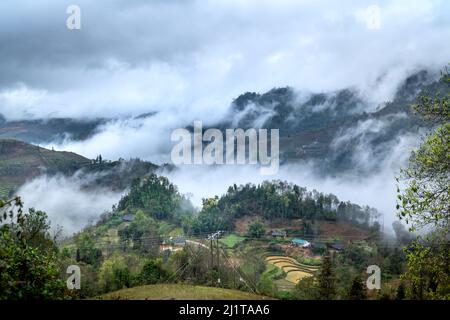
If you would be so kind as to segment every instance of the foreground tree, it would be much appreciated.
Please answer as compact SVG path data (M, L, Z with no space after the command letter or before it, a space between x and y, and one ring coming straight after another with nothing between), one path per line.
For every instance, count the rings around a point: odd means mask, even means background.
M331 256L329 252L327 252L323 259L321 270L319 275L318 294L318 299L323 300L331 300L335 298L336 294L336 280L332 265Z
M107 259L103 261L103 262L99 270L99 283L103 291L107 292L119 290L125 287L130 287L130 273L127 265L125 260L122 256L118 255L113 255Z
M315 300L319 298L318 285L317 280L315 277L311 276L309 277L305 277L298 282L295 288L294 293L296 299L301 300Z
M37 299L56 299L64 297L64 282L59 277L59 269L55 242L49 234L50 227L45 213L31 209L27 213L22 213L22 203L18 197L8 202L0 202L0 257L0 300Z
M449 239L450 167L450 77L447 71L441 79L439 90L434 96L424 95L413 108L426 120L431 122L433 129L426 137L418 150L412 153L408 168L404 169L397 181L405 182L406 187L402 190L398 189L398 202L397 206L399 218L405 220L409 227L410 231L418 231L425 235L419 236L415 242L406 249L408 265L408 270L402 277L409 282L408 297L415 299L450 299Z
M362 300L366 299L366 291L364 283L362 281L360 276L353 277L352 284L348 293L348 299L351 300Z
M144 285L153 284L159 283L160 282L164 280L167 276L166 272L163 267L162 264L162 259L158 258L160 259L155 259L149 260L145 263L139 276L140 283Z

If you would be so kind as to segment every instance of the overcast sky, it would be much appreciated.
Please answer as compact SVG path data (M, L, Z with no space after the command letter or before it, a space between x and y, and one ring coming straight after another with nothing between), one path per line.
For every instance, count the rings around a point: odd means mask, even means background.
M10 119L52 117L111 117L161 111L176 118L182 115L186 122L198 118L212 121L222 116L233 98L246 91L263 92L273 87L288 86L307 91L327 91L352 86L359 88L373 101L382 101L389 98L399 81L407 74L420 68L441 68L450 60L450 3L446 1L348 1L228 0L218 1L200 0L158 1L130 0L92 1L42 1L2 0L0 4L0 112ZM67 6L76 3L81 9L81 30L66 29ZM368 28L366 8L376 4L380 10L380 29Z

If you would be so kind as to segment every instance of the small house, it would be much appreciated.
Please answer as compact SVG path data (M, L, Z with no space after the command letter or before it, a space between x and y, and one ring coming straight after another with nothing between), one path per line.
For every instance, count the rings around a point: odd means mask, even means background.
M178 237L174 237L171 239L171 243L172 242L174 246L184 246L186 243L186 238L181 236L176 236Z
M331 249L337 251L342 251L345 247L343 243L341 242L336 242L329 245L330 250Z
M303 239L297 238L293 238L291 242L292 245L298 247L307 248L311 247L311 243Z
M277 238L285 238L287 235L286 231L276 230L272 230L271 235L272 237Z

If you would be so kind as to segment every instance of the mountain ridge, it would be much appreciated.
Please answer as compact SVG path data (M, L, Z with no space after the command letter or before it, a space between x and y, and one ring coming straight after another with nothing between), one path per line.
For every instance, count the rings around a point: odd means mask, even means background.
M160 167L152 163L135 159L111 161L96 159L90 159L72 152L51 150L16 139L0 137L0 198L12 197L19 187L31 180L42 175L52 176L60 174L67 177L77 175L78 180L83 188L92 188L97 186L106 187L115 191L122 191L131 185L131 181L137 177L141 177L158 169Z

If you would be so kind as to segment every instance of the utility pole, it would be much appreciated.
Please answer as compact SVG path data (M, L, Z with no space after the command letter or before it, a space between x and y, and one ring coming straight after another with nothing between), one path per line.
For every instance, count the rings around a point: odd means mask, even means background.
M217 236L216 241L216 246L217 262L217 267L221 266L220 265L219 260L219 240Z
M218 231L208 236L208 238L210 241L210 252L211 256L210 259L210 263L211 271L214 267L214 243L216 247L216 254L217 258L216 265L218 276L217 282L220 286L221 281L220 276L220 256L219 241L219 237L222 231ZM212 279L213 281L214 283L214 279Z
M217 257L217 264L218 276L219 286L220 284L220 262L219 257L220 259L219 244L219 238L217 235L216 240Z
M213 238L211 235L210 240L210 247L211 259L210 264L211 262L211 270L213 267L214 262L213 257Z

